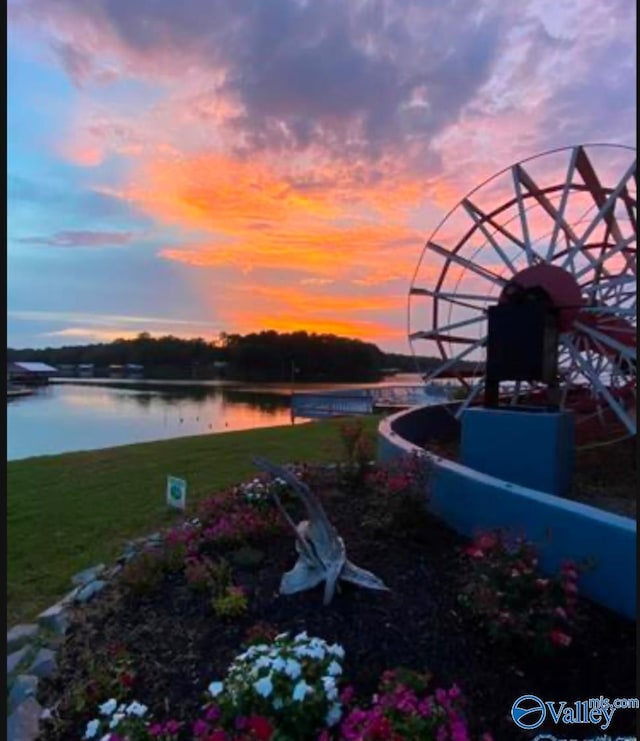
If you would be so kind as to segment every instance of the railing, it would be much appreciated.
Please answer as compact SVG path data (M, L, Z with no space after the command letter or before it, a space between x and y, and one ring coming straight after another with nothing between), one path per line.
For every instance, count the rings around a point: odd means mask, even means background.
M291 406L292 417L301 417L312 418L361 414L373 414L377 409L392 408L405 408L421 404L442 403L447 397L446 390L437 387L429 388L422 386L395 386L342 390L341 389L317 392L302 392L292 394Z
M293 393L291 401L291 413L293 417L300 417L313 418L333 416L340 416L358 414L371 414L373 410L373 403L370 394L349 394L328 391L315 393Z

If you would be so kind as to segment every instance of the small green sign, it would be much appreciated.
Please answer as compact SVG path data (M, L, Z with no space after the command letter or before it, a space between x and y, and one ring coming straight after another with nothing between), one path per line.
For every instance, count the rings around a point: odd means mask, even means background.
M185 480L170 476L168 476L167 483L167 489L166 494L167 500L167 504L172 507L184 510L186 506L186 496L187 484Z

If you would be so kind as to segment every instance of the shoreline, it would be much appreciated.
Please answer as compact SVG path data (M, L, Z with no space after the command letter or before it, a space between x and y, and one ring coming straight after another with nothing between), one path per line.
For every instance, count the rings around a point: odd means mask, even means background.
M69 377L51 378L50 385L69 385L132 388L218 388L231 389L248 393L257 393L290 396L295 393L321 391L380 388L384 387L421 385L421 375L408 373L384 377L378 381L346 382L297 382L293 384L281 381L268 382L215 379L204 380L194 379L133 379L111 378L81 378Z
M33 457L7 462L7 618L10 625L33 619L40 611L68 592L68 581L72 575L93 564L115 559L126 541L146 534L181 517L181 513L166 506L166 482L169 475L187 480L187 515L194 515L198 500L255 475L254 456L261 456L278 463L299 462L329 462L345 459L338 420L319 420L314 423L274 428L266 428L232 431L227 434L199 435L78 452ZM380 417L363 419L366 429L375 434Z

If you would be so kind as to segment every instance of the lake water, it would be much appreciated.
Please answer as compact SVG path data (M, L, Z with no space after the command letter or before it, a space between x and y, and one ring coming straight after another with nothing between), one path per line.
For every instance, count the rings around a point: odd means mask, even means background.
M87 450L194 435L291 424L289 397L276 393L247 392L224 386L187 386L123 388L115 386L100 386L68 384L52 384L35 390L34 394L13 399L7 403L7 460L73 451ZM305 420L296 419L296 424Z
M123 387L120 382L105 381L103 386L80 382L56 383L36 389L32 395L11 399L7 404L7 461L35 456L94 449L187 436L292 424L290 405L291 386L266 384L251 387L217 382L165 382L160 386L155 382L130 382L130 387ZM295 391L304 390L362 388L362 384L296 384ZM373 386L406 385L416 384L418 377L412 374L393 377ZM295 416L295 425L308 420Z

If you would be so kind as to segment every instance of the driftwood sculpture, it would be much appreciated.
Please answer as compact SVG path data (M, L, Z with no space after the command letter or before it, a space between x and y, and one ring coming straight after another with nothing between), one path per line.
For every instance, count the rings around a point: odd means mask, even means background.
M293 488L307 510L308 518L296 525L286 511L277 494L272 493L275 503L295 534L298 559L293 569L283 575L280 587L280 594L291 594L314 587L325 580L324 605L329 604L333 597L337 583L341 579L369 589L388 590L382 581L372 573L356 566L347 559L344 542L329 521L320 502L307 486L288 470L261 458L254 458L253 462L259 468L283 480Z

